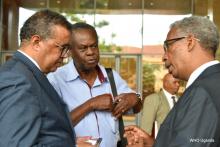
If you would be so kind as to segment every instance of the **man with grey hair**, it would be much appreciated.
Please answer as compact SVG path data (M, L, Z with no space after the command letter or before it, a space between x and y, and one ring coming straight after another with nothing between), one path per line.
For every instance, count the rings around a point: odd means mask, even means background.
M166 66L171 74L175 77L187 81L186 89L175 106L170 112L165 120L162 124L155 142L149 135L142 130L134 126L130 126L126 128L125 136L127 136L130 144L134 144L141 140L142 140L142 146L149 145L154 143L154 147L220 147L220 97L220 64L215 58L215 54L219 44L219 34L217 29L213 22L204 17L193 16L191 17L185 18L172 24L167 36L164 46L165 53L163 57Z

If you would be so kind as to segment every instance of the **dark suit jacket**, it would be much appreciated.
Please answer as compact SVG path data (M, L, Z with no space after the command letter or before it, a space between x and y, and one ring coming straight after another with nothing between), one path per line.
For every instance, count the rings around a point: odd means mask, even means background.
M188 87L172 110L170 112L160 128L154 147L220 147L220 63L209 67L198 77L190 87Z
M68 114L68 110L65 110L65 104L61 100L56 92L53 88L48 81L46 77L29 59L19 52L16 52L13 58L4 64L0 69L0 147L42 147L40 146L49 147L75 147L75 138L74 133L71 126Z

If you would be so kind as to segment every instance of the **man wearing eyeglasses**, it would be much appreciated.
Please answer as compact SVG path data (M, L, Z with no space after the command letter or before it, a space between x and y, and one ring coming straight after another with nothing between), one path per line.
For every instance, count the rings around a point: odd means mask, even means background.
M61 15L55 12L48 10L44 10L37 12L29 18L28 18L21 29L20 35L21 43L20 47L13 57L0 68L0 143L0 147L75 147L75 137L69 117L68 111L64 103L49 82L45 75L50 72L55 71L62 63L63 58L67 56L67 52L69 51L71 31L71 24ZM87 147L85 144L80 147Z
M178 102L170 112L165 120L162 124L155 142L149 135L142 130L134 126L130 126L126 128L126 135L129 139L129 142L134 144L138 142L141 137L147 145L152 145L154 141L154 147L220 147L220 97L220 63L214 58L219 45L219 33L214 23L207 19L208 18L192 16L179 21L174 22L171 26L170 30L164 43L164 48L165 52L163 58L165 64L169 71L174 77L187 81L186 89L182 96L180 97Z

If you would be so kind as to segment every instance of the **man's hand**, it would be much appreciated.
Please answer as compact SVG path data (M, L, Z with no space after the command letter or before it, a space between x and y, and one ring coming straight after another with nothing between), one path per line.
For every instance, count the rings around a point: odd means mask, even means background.
M114 104L115 106L112 112L113 116L116 116L114 117L119 118L121 115L122 117L122 114L126 112L130 109L132 108L138 103L139 99L138 99L136 94L134 93L124 93L122 94L121 94L115 97Z
M99 95L88 100L84 103L80 105L71 111L71 118L74 126L81 120L89 113L95 110L106 111L107 111L111 112L113 109L113 98L111 94L101 94L103 95Z
M95 147L95 145L91 145L91 143L85 142L93 137L89 136L85 136L83 137L77 137L77 147Z
M143 144L143 147L148 146L153 146L154 142L154 138L153 138L143 130L140 128L136 126L132 125L130 126L126 126L125 129L124 137L126 137L128 141L128 145L140 145L136 147L142 147L141 144Z
M135 144L130 144L129 146L129 144L125 147L153 147L151 146L146 146L144 142L144 138L140 138L138 142Z
M90 100L90 105L93 110L101 110L112 111L113 109L113 99L111 94L101 94L103 95L99 95L95 97Z

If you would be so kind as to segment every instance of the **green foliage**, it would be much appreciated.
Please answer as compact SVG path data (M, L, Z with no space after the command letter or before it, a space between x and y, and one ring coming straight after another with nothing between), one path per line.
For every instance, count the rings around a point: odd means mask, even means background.
M123 49L121 47L117 46L112 42L109 44L108 45L104 39L103 38L100 42L99 40L99 48L101 52L111 52L116 51L114 52L119 52ZM78 16L76 15L78 14L66 14L66 17L72 21L73 22L85 22L86 24L86 20L83 19ZM101 28L109 25L109 22L105 20L100 20L102 21L97 22L94 27L99 28ZM112 40L117 36L115 35L117 34L113 33L111 35Z
M122 50L123 49L119 46L115 46L116 53L117 52L121 52Z
M151 64L145 63L143 65L143 97L145 97L150 94L155 92L153 91L155 90L154 88L156 77L156 75L154 73L155 71L160 69L160 65L155 64Z
M108 26L109 24L110 23L104 20L103 20L101 21L94 25L96 26L94 27L101 28L105 26Z
M66 14L67 19L68 18L73 22L86 22L86 20L84 20L78 17L77 15L73 14Z
M105 41L106 40L103 40L99 41L99 48L101 52L112 52L112 50L111 45L107 45Z
M117 52L121 52L122 50L123 49L119 46L116 46L116 45L112 43L113 44L106 44L105 40L101 40L100 42L99 40L99 48L101 52L114 52L112 51Z

